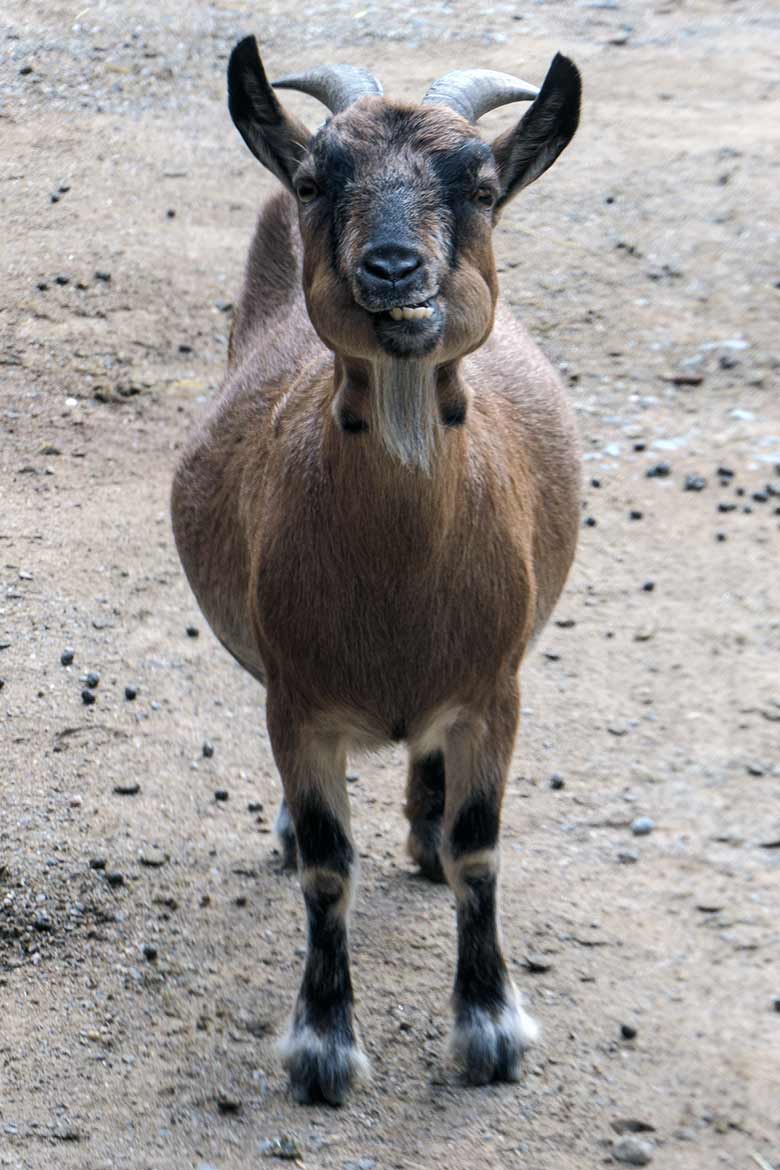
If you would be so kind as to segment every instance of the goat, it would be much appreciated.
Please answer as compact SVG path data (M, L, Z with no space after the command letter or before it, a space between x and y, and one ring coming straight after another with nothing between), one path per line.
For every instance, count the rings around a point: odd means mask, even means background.
M345 776L347 753L404 741L410 750L405 808L410 856L426 877L450 883L456 905L458 943L453 998L453 1051L469 1083L516 1080L536 1026L522 1008L501 950L497 921L498 842L501 802L518 722L520 661L555 606L573 560L579 524L579 453L572 411L553 368L521 327L500 310L491 231L507 202L553 163L578 128L581 85L575 64L556 54L540 89L493 70L455 70L433 84L420 105L389 101L371 73L351 67L325 67L269 83L252 36L235 47L228 66L229 110L249 149L284 185L260 210L231 334L226 382L176 468L171 509L178 552L198 603L220 642L266 688L267 731L285 792L277 823L286 862L298 865L307 915L308 943L303 978L282 1052L296 1101L339 1104L367 1068L354 1021L347 925L356 862ZM273 88L300 90L323 101L332 115L315 134L283 109ZM533 102L520 122L488 145L475 125L486 111L516 100Z

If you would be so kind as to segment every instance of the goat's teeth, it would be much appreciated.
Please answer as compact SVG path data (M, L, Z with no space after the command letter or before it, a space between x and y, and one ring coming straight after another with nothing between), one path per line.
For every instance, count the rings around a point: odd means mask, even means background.
M397 321L402 320L423 319L433 317L433 308L429 306L420 306L416 307L410 306L404 306L402 307L394 307L389 310L391 317Z

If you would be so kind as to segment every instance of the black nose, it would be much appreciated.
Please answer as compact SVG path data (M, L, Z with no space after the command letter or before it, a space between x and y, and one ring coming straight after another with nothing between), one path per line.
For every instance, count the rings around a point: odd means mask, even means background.
M412 275L423 263L423 257L412 248L401 244L387 243L368 248L362 259L362 268L373 280L398 285Z

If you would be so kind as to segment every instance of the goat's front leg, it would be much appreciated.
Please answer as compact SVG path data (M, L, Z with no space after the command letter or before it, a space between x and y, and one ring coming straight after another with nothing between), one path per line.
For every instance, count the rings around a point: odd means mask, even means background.
M341 1104L352 1081L367 1074L367 1061L358 1044L353 1018L353 995L349 964L347 920L351 898L355 853L350 834L349 811L345 777L346 759L344 750L333 736L319 736L297 725L289 706L268 695L268 725L275 757L282 776L286 802L297 839L300 876L307 916L308 942L303 978L287 1035L280 1046L294 1096L301 1103L326 1102L333 1105Z
M458 956L453 999L455 1020L451 1047L469 1082L476 1084L519 1079L521 1055L538 1034L535 1023L522 1009L501 950L497 918L498 845L501 803L517 724L518 696L514 679L505 688L487 717L468 717L449 732L445 753L446 795L442 850L443 867L457 903Z

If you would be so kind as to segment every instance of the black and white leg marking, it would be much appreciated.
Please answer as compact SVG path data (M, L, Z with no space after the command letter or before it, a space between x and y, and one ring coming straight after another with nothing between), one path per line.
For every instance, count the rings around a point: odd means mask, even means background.
M451 1044L453 1054L469 1083L484 1084L493 1081L514 1081L519 1078L522 1054L538 1035L537 1025L521 1008L519 996L510 978L501 949L497 911L498 842L503 781L514 735L510 704L508 717L494 728L483 727L480 734L473 735L466 729L452 735L447 754L447 801L442 856L445 873L456 898L458 944L457 967L453 994L454 1022Z

